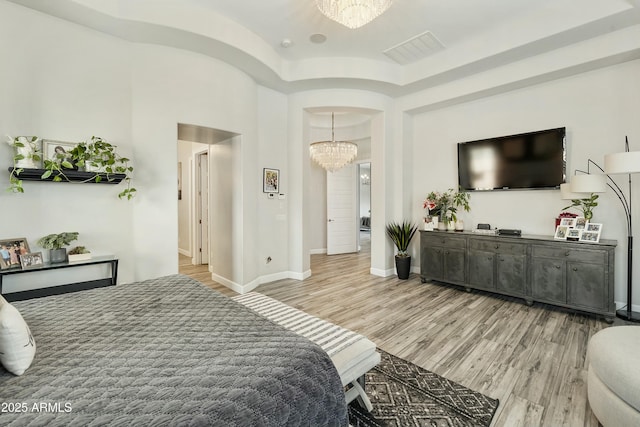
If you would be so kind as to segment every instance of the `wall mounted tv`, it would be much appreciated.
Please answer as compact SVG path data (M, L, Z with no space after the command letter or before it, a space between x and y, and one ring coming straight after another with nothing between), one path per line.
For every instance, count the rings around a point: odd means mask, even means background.
M566 165L565 144L566 128L559 128L466 142L458 143L458 168L459 186L468 191L535 189L551 189L558 188L566 180Z

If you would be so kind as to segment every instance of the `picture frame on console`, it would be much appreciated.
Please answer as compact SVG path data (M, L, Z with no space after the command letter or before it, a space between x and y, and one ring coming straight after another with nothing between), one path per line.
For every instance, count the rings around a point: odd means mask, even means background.
M583 231L583 229L573 228L572 228L567 231L566 240L571 241L579 241Z
M561 218L560 226L565 226L571 228L575 227L576 223L576 218Z
M25 269L32 267L40 266L44 264L42 252L36 252L32 253L28 253L20 256L20 260L22 268Z
M599 223L588 223L586 226L585 230L589 232L594 232L600 234L602 231L603 224Z
M21 256L30 252L29 246L26 238L13 238L9 239L0 239L0 269L6 269L21 266L20 259Z
M569 226L560 225L556 227L556 228L554 239L561 240L566 240L567 238L567 234L569 230Z
M600 239L600 233L586 230L584 230L581 235L580 239L578 240L581 242L594 243L598 243Z
M585 229L588 222L585 217L576 217L575 219L575 223L574 228L579 229Z

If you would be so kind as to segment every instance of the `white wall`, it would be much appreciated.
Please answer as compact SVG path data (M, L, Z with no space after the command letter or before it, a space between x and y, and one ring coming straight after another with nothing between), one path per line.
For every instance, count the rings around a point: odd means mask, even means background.
M116 198L123 185L109 185L25 182L25 194L11 194L3 190L8 186L7 167L11 166L12 152L4 141L5 135L37 135L48 139L77 142L97 135L116 145L123 156L132 157L130 94L130 46L126 43L7 2L0 2L0 55L5 66L0 67L0 135L3 141L0 145L0 238L26 237L32 251L41 251L35 241L46 234L73 231L81 233L77 243L85 246L95 254L112 253L120 258L120 280L124 282L133 280L137 263L133 241L132 213L135 203ZM10 291L64 283L84 275L78 268L38 278L34 275L15 276L6 280L6 289ZM135 187L145 172L134 162L135 169L133 183Z
M243 136L232 144L237 151L229 179L234 185L233 220L234 247L220 248L232 253L231 276L221 276L235 284L242 284L257 277L256 259L251 246L257 227L255 217L255 203L258 187L246 184L255 181L260 174L256 172L257 157L254 152L256 145L257 87L247 76L222 63L193 53L155 46L136 45L134 50L133 69L133 140L137 165L146 172L138 185L145 197L139 198L134 214L134 236L136 255L139 262L135 279L144 279L177 272L177 202L174 192L166 190L175 186L177 163L177 123L187 123L236 133Z
M640 109L640 61L635 61L459 105L414 116L412 125L415 135L411 142L413 162L412 180L414 187L411 197L411 214L415 221L423 216L421 202L430 190L445 190L457 186L457 171L456 142L566 126L568 153L567 159L568 173L587 167L587 159L592 159L603 167L603 158L605 154L624 150L624 136L629 135L631 150L640 150L640 121L637 116ZM485 222L500 228L517 228L528 234L553 235L554 219L569 202L560 199L559 190L538 190L539 191L474 192L471 196L472 212L463 214L466 227L473 228L479 222ZM594 221L604 223L602 239L617 239L615 300L621 302L626 300L626 231L622 207L612 192L601 194L600 203L594 214ZM636 292L635 304L640 304L640 292ZM417 238L413 246L413 254L417 255ZM634 190L634 200L638 200L640 192ZM619 184L624 184L625 179L618 179ZM636 277L635 283L640 283L640 277Z

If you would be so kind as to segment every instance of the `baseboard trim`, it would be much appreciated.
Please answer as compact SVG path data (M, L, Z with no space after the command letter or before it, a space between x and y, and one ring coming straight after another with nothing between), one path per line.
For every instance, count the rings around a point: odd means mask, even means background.
M321 248L323 249L311 249L310 252L311 255L318 254L325 254L327 253L327 249L325 248Z
M191 257L191 252L189 250L178 248L179 255L180 254L189 257Z
M616 309L617 310L621 309L625 307L626 307L626 302L621 302L615 301ZM636 312L640 312L640 305L636 305L632 304L632 311Z
M311 270L308 270L302 273L291 272L291 271L277 273L261 276L253 280L246 284L242 285L227 279L212 272L212 280L217 282L238 293L243 294L251 291L255 289L260 285L266 283L270 283L274 281L286 279L303 280L311 276Z
M370 274L380 277L388 277L390 276L395 275L395 268L384 270L383 269L371 268L370 270Z

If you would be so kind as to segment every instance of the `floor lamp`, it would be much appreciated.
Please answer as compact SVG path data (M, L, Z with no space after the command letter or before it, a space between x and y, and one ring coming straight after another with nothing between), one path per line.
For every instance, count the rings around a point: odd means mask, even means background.
M587 171L576 170L584 175L575 175L568 185L561 186L562 199L577 199L588 198L593 193L600 193L605 192L607 187L611 189L621 202L624 211L627 224L628 245L627 250L627 304L625 309L616 310L616 315L625 320L640 322L640 313L632 312L632 279L633 245L631 195L631 173L640 172L640 152L629 152L628 139L625 141L625 152L605 156L605 170L588 158ZM608 174L628 173L629 185L628 198L620 187ZM592 174L590 170L590 165L593 165L603 173Z
M617 316L625 320L635 322L640 322L640 313L632 311L632 285L633 243L631 212L631 191L632 187L631 174L640 172L640 152L630 152L629 147L628 138L625 138L625 151L620 153L610 154L605 156L605 174L628 174L629 192L628 207L625 211L627 215L628 235L628 266L627 289L627 302L626 309L621 309L616 312Z

